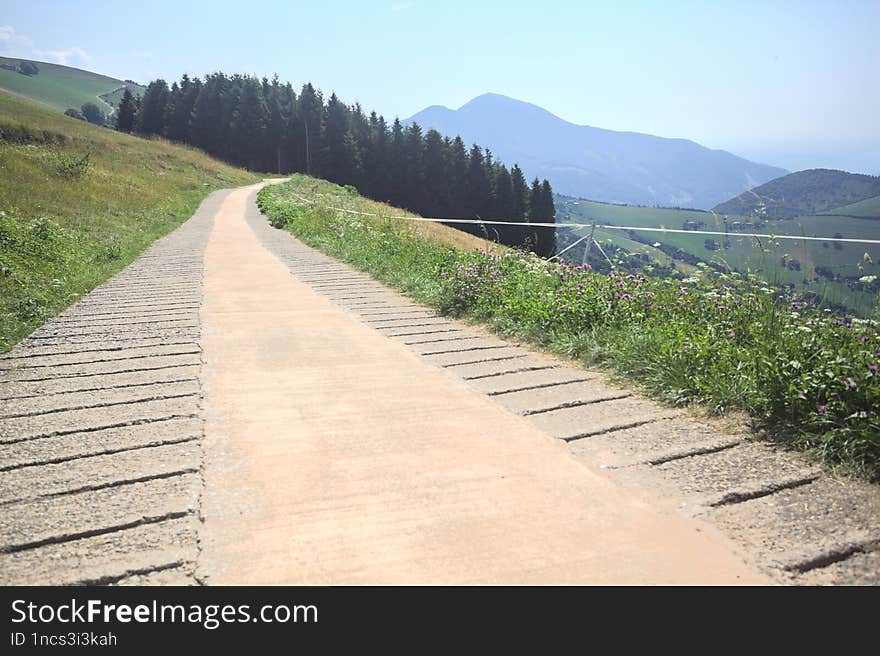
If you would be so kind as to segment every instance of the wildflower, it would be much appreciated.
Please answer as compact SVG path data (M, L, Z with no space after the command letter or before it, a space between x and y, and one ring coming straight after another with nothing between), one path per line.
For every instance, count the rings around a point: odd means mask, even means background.
M819 414L823 414L825 413L827 409L827 405L819 405L818 408L818 412Z
M732 330L728 332L728 338L732 339L736 337L736 332Z
M874 364L870 364L869 363L868 368L871 373L877 373L878 369L878 365Z

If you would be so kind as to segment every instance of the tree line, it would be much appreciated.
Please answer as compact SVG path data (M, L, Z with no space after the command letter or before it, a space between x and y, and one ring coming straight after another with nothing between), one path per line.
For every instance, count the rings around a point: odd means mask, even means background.
M528 222L554 222L555 210L549 181L536 179L529 185L518 164L509 169L493 158L491 151L474 144L468 149L460 137L450 138L432 129L424 132L418 124L404 126L396 117L391 125L374 111L367 115L359 104L346 105L334 93L327 99L308 82L296 93L290 83L249 76L213 73L202 79L184 75L178 83L155 80L136 98L126 88L117 113L116 128L120 131L159 136L195 146L215 156L251 170L307 173L339 184L355 186L361 194L429 217L515 221L524 226L449 225L512 246L524 246L547 258L555 252L554 229L528 227Z

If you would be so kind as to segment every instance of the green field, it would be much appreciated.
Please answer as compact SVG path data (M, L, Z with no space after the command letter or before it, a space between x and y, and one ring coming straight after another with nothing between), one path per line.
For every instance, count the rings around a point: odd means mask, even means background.
M880 219L880 196L876 196L859 202L839 207L822 214L840 215L867 218Z
M69 108L79 109L86 102L94 102L106 113L110 113L118 104L122 91L107 97L108 102L99 97L125 86L131 86L120 80L67 66L40 62L36 62L40 72L33 76L27 76L15 71L0 69L0 88L41 103L62 112ZM20 60L0 56L0 63L17 65ZM141 88L134 84L135 91Z
M196 150L162 141L143 139L85 123L36 104L0 92L0 352L5 351L38 326L128 264L157 238L167 233L191 215L202 199L213 189L236 186L257 181L256 176L213 159Z
M703 226L687 234L596 229L596 237L631 252L647 252L660 266L668 266L668 255L649 245L654 244L681 249L690 255L691 264L701 261L726 270L755 273L771 283L793 285L798 291L814 293L832 306L842 306L863 315L870 315L877 303L876 291L853 281L861 277L879 274L880 245L871 245L795 240L758 239L741 235L731 229L727 237L702 234L703 231L725 232L725 225L742 224L740 232L815 237L832 237L836 234L849 238L880 239L880 221L841 215L805 216L789 220L764 220L758 226L743 216L723 217L715 213L690 210L614 205L567 197L556 196L557 218L558 223L591 223L650 228L682 229L686 222L703 222ZM677 258L675 267L686 273L685 261ZM640 250L634 250L632 237L643 244ZM714 241L715 251L707 248L706 239ZM864 201L863 213L871 211L869 201ZM580 229L578 234L586 234L587 229Z

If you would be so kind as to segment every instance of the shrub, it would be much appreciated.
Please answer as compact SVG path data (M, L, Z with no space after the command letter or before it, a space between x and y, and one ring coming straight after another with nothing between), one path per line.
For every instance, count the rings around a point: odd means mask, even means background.
M34 76L39 74L39 68L34 62L26 61L21 61L18 66L18 72L24 75L29 76Z
M87 152L80 158L74 157L60 151L55 153L56 169L57 173L62 177L68 179L74 179L82 177L89 170L91 153Z

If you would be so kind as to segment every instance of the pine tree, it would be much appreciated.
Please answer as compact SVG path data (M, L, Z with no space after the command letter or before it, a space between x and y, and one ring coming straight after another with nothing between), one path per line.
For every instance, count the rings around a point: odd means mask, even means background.
M323 157L324 167L322 177L339 184L346 184L347 163L346 140L346 135L348 131L348 109L338 98L334 92L326 105L323 138Z
M303 124L297 128L303 132L303 159L305 172L310 175L320 175L322 170L320 154L322 150L323 101L321 96L309 82L302 87L299 98L299 110L297 118Z
M304 150L301 146L303 135L303 129L297 129L301 122L298 117L298 108L297 97L291 84L287 83L280 87L278 94L281 113L284 118L284 124L282 128L282 172L304 172L304 162L302 155Z
M221 149L221 125L222 116L221 112L220 99L224 92L226 84L226 79L224 75L216 73L206 77L196 98L190 122L190 140L194 145L211 154L218 155Z
M508 222L516 220L514 216L514 193L511 175L505 166L500 165L495 168L495 187L493 214L495 219ZM496 226L501 242L510 245L517 245L521 237L519 228L515 226Z
M369 135L363 158L365 185L364 193L375 199L388 200L390 185L388 156L389 136L387 124L384 118L372 112L369 119Z
M424 152L424 177L426 213L433 217L444 216L448 204L449 192L449 183L446 146L440 133L432 129L426 133Z
M447 176L449 181L449 196L445 216L449 218L468 218L470 214L468 208L468 189L469 157L463 141L460 137L456 136L451 143L449 158L449 168Z
M466 181L466 195L465 200L467 211L466 218L472 218L487 219L491 212L490 199L490 185L486 171L485 162L482 149L476 143L471 149L469 154L468 171ZM462 224L468 226L467 231L477 235L482 235L484 231L482 225Z
M405 159L404 134L402 125L398 118L395 118L391 131L388 153L388 169L389 175L388 202L397 205L403 205L406 197L405 190Z
M166 121L168 138L174 141L187 142L191 141L190 124L195 104L201 85L200 79L192 80L184 73L179 85L172 85L169 102L169 111Z
M417 213L426 213L427 200L425 190L424 155L425 144L421 129L418 123L413 123L404 130L404 171L405 207Z
M130 133L134 127L135 113L136 108L134 99L130 90L127 87L124 92L117 112L116 129L122 132Z
M548 223L555 223L555 209L552 189L548 180L544 179L541 186L540 205L540 210L541 222ZM539 228L535 251L539 256L547 258L553 256L556 250L556 228Z
M264 151L268 119L268 110L263 94L262 85L254 78L248 78L243 81L241 92L235 108L231 125L235 144L235 150L238 160L250 170L259 170L261 162L261 156Z
M513 201L512 220L519 221L526 221L528 213L530 193L529 188L524 175L518 164L514 164L511 173L513 192Z
M135 119L135 129L140 133L150 135L164 135L165 129L166 108L168 103L169 91L167 83L161 78L150 83L142 96L140 108Z

